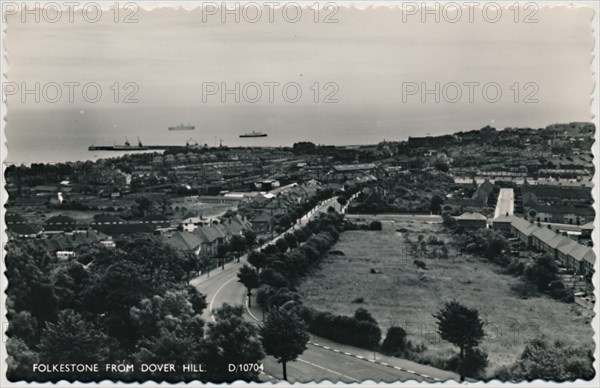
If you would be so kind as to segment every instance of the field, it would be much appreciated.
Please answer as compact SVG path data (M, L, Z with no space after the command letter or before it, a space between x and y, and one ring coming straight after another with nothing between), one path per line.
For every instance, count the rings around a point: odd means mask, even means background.
M378 321L383 333L392 325L401 326L407 331L409 340L414 344L422 344L427 347L420 355L434 363L447 358L457 352L453 346L441 339L437 333L433 316L443 305L445 301L455 299L469 307L477 309L486 324L487 337L482 345L489 357L488 374L501 365L512 363L521 353L527 340L541 334L556 339L583 344L593 343L591 326L592 312L576 305L559 302L544 296L530 299L519 299L510 288L520 281L513 276L502 273L502 268L483 259L458 254L453 248L449 248L448 258L443 258L438 245L427 243L432 236L441 241L451 241L452 236L445 231L439 220L431 217L405 216L388 216L379 218L383 223L383 231L350 231L342 233L340 240L332 249L342 251L344 255L330 255L322 262L321 267L305 280L300 289L306 304L320 310L350 315L359 307L366 308ZM427 253L414 252L410 247L416 245L419 238L426 242ZM419 269L413 263L415 259L426 262L427 270ZM361 216L368 221L377 218ZM361 304L359 298L365 299Z

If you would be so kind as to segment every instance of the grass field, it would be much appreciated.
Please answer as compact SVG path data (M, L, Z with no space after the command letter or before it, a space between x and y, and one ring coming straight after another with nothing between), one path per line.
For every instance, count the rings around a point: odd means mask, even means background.
M438 247L428 244L428 254L413 253L410 248L420 235L425 242L433 235L439 240L451 241L452 236L445 231L441 223L403 216L385 217L382 231L349 231L342 234L339 242L331 249L343 252L345 256L329 255L317 270L302 283L301 290L305 304L321 310L350 315L359 307L364 307L377 319L384 334L387 328L393 325L404 327L412 344L424 344L427 348L420 354L435 363L456 353L456 349L436 334L435 320L432 315L442 307L445 301L454 299L479 311L486 324L487 337L482 346L489 356L488 374L499 366L513 362L520 354L527 340L541 334L568 342L593 343L593 331L590 324L593 312L572 304L565 304L544 296L530 299L519 299L510 288L520 280L502 273L502 268L479 258L460 255L450 247L448 259L441 259ZM418 269L412 262L416 259L426 262L427 270ZM352 303L359 298L364 298L364 303ZM362 216L369 221L376 218Z

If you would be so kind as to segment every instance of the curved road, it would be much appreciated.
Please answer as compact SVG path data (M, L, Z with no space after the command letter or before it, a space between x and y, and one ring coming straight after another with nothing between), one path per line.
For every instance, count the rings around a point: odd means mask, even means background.
M326 340L312 337L307 349L297 360L287 364L289 382L306 382L328 380L334 382L361 382L367 380L391 382L401 380L431 381L432 382L459 378L456 374L409 361L377 354L366 350L339 344ZM237 281L237 272L247 257L243 256L239 262L227 264L225 270L215 269L209 278L205 276L192 279L191 284L207 296L208 307L204 312L203 317L207 323L215 320L211 312L225 304L246 305L246 319L259 324L262 319L262 309L254 307L248 308L245 287ZM263 380L275 382L282 380L282 368L273 357L268 356L263 360L264 372L260 375ZM324 202L299 221L301 225L317 214L324 212L329 206L340 207L335 197ZM297 224L290 229L297 228ZM281 237L277 237L269 244Z

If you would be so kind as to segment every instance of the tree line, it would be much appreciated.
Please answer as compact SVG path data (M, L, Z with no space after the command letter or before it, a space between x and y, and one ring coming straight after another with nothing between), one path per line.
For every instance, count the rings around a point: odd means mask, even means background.
M59 261L31 243L10 242L6 259L7 274L10 284L7 290L7 307L9 320L7 350L8 378L12 381L56 381L60 380L99 381L105 379L129 381L155 379L159 381L199 381L226 382L238 380L257 380L259 371L227 371L228 363L256 363L264 357L260 333L257 327L243 319L243 308L226 306L214 313L217 322L206 325L201 316L207 305L205 297L186 282L190 256L173 248L157 236L141 235L117 240L115 249L99 248L91 253L85 265L77 260ZM54 373L36 374L31 370L34 363L56 364L60 363L139 364L144 363L203 364L207 373L150 374L137 371L125 374L106 372L75 374Z

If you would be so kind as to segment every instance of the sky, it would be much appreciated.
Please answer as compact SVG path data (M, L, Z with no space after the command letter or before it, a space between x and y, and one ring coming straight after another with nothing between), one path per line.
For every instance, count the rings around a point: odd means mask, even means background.
M6 44L8 68L6 75L13 89L8 97L7 133L9 154L13 138L13 152L25 152L34 137L57 141L76 132L81 139L94 138L94 131L105 130L105 137L114 137L116 132L145 133L150 138L170 125L190 121L211 138L223 133L233 141L236 133L256 129L276 132L279 143L298 139L299 131L317 143L354 144L426 134L438 134L479 128L488 124L501 128L512 126L542 127L555 122L590 121L594 76L591 65L594 41L591 22L594 10L586 7L545 7L515 11L503 7L501 17L492 10L472 9L472 23L465 8L458 17L453 9L439 9L439 19L408 8L373 7L365 9L338 7L316 12L304 7L299 21L292 23L298 8L289 7L286 21L283 10L264 7L257 23L248 22L257 15L254 6L241 10L239 23L231 15L215 9L163 7L148 11L139 8L133 17L135 23L122 22L131 10L121 10L116 24L113 11L105 9L99 21L90 24L76 9L72 23L64 9L57 24L17 14L7 16ZM94 103L84 100L80 86L95 82L99 86L88 90L88 99L99 88L103 96ZM40 101L22 93L23 87L32 88L40 82ZM66 82L79 83L70 102ZM58 102L50 102L56 95L52 82L58 84L62 94ZM239 91L223 95L223 89L234 90L239 82ZM274 89L269 102L269 83ZM323 22L328 14L334 23ZM528 14L534 23L525 23ZM301 127L305 120L311 127Z

